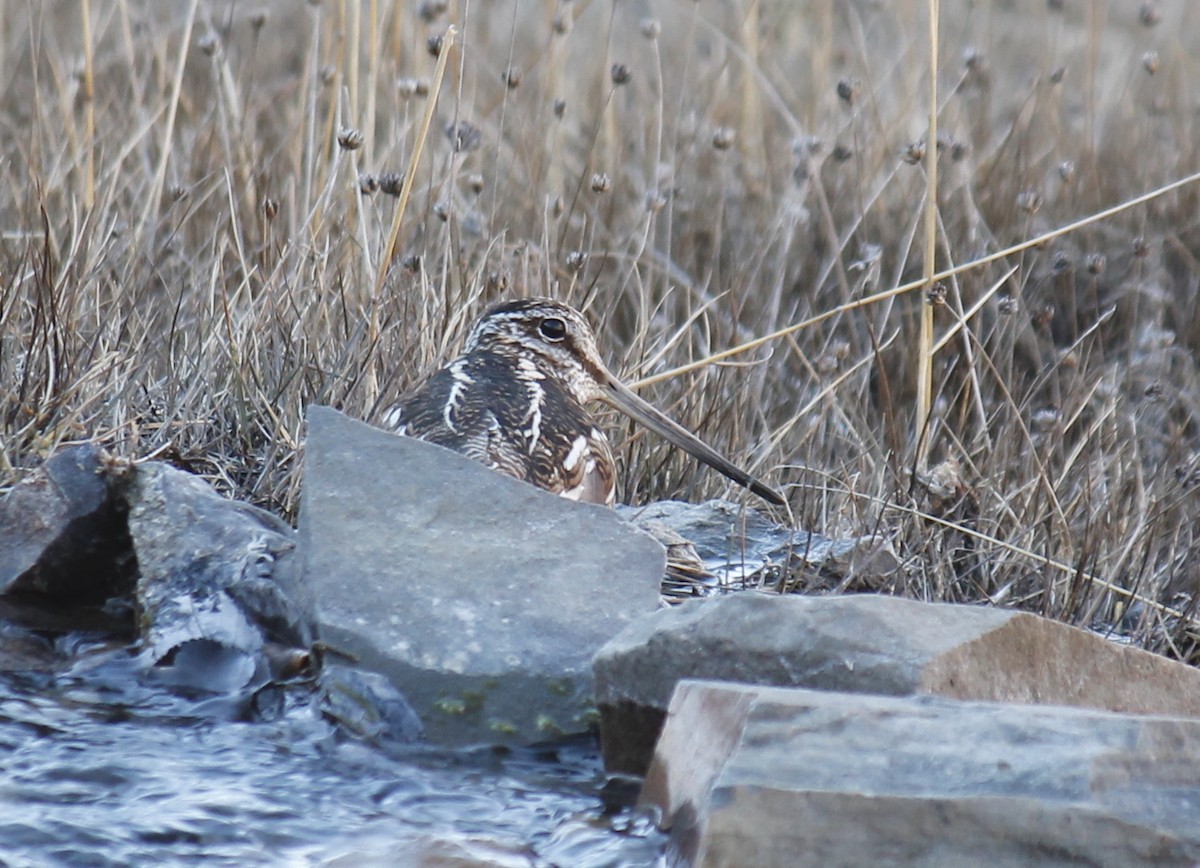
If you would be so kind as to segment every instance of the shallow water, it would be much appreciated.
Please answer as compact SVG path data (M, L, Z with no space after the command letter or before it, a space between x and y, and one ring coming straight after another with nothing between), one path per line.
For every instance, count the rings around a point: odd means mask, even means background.
M384 750L342 735L301 696L282 697L272 721L239 722L237 703L182 697L140 683L128 655L108 652L99 666L87 661L65 675L0 673L0 861L7 865L262 864L419 865L422 848L450 847L482 854L502 865L633 866L661 864L663 839L646 816L626 806L606 807L605 780L596 747L591 740L542 749L449 751L424 747Z

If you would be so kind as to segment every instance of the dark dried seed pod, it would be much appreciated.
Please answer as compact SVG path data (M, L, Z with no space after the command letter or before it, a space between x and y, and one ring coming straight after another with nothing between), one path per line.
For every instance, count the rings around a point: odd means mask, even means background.
M523 71L515 67L510 67L501 74L501 79L508 89L515 89L521 84L523 77Z
M456 124L452 122L446 124L445 132L454 152L461 152L468 153L474 151L480 146L482 139L482 132L479 127L469 121L463 120Z
M591 188L593 192L602 193L608 192L611 188L611 179L606 173L598 172L591 176Z
M907 145L901 155L902 160L909 165L916 165L922 162L925 157L925 145L924 141L916 141Z
M734 143L736 136L736 132L732 127L726 126L720 126L714 132L712 138L712 144L714 148L721 151L728 150Z
M249 22L252 28L257 31L261 30L267 21L268 16L266 10L259 9L251 13L249 17Z
M473 173L467 177L466 181L468 189L475 195L478 195L484 190L485 182L483 175L479 173Z
M1041 209L1043 202L1043 197L1039 192L1032 190L1026 190L1019 193L1016 200L1017 206L1028 215L1036 214Z
M270 221L274 220L278 213L279 209L279 204L276 200L269 198L264 198L262 206L264 215L267 220Z
M838 81L836 87L836 91L839 98L849 106L853 106L861 90L861 82L856 79L843 79Z
M335 66L327 64L321 67L318 73L318 77L321 84L327 87L333 84L336 79L337 72Z
M836 162L845 162L851 159L854 155L853 149L848 146L839 143L835 145L830 155Z
M444 43L444 34L433 34L428 37L426 43L426 48L429 54L435 58L440 56Z
M1058 174L1061 180L1065 183L1069 183L1073 180L1075 173L1075 165L1073 161L1067 160L1060 162L1057 168Z
M434 204L433 212L438 219L443 222L447 222L452 215L452 209L449 203L442 201Z
M553 113L556 118L560 119L564 116L566 105L566 101L561 98L556 98L553 103Z
M1105 270L1107 263L1107 257L1102 253L1097 252L1087 255L1085 266L1087 271L1093 275L1099 275Z
M1143 2L1139 8L1139 21L1141 25L1147 28L1151 28L1160 23L1162 15L1157 3L1153 2Z
M629 82L631 75L630 71L627 65L622 63L615 63L611 68L610 74L613 84L617 86L623 86Z
M1060 84L1065 76L1066 70L1066 66L1059 66L1052 71L1049 78L1050 82L1055 85Z
M1019 303L1015 298L1009 295L1000 295L997 300L997 308L1000 313L1007 316L1015 314L1019 308Z
M422 261L420 255L416 254L407 254L400 261L400 266L410 273L415 273L420 271Z
M573 272L577 272L583 269L588 259L588 253L581 251L572 251L567 255L566 262L567 268Z
M388 172L378 175L378 181L379 189L382 193L393 196L399 196L403 187L403 174L395 172Z
M378 191L380 187L379 179L373 175L368 173L363 173L359 175L358 182L360 191L366 195L372 195Z
M198 38L196 44L200 51L207 56L212 57L218 51L219 43L216 34L210 32L203 35Z
M1136 258L1143 259L1149 256L1150 250L1150 245L1146 238L1139 236L1133 240L1133 253Z
M338 130L337 139L338 143L341 148L348 151L355 151L361 148L365 141L365 135L359 130L347 127L342 127Z
M448 5L447 0L422 0L417 9L418 15L424 23L431 23L441 16L447 11Z
M947 288L943 282L938 281L926 290L925 297L925 303L936 306L944 304L946 300Z

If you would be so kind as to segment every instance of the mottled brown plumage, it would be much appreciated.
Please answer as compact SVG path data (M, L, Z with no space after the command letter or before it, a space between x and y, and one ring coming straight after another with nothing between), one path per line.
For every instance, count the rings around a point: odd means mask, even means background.
M461 355L427 380L384 415L384 425L395 432L447 447L503 472L570 499L611 505L616 497L614 464L608 441L585 407L590 401L605 401L774 504L784 503L781 496L740 469L630 391L608 372L600 357L591 328L579 312L554 300L535 298L505 302L491 309L473 326Z

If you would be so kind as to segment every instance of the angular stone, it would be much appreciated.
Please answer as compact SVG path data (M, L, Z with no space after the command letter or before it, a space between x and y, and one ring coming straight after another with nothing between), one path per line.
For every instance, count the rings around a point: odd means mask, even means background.
M893 698L687 680L679 685L642 794L642 803L658 806L671 835L674 861L697 866L920 865L924 866L1125 865L1195 865L1200 858L1200 720L1115 714L1077 709L963 702L934 698Z
M295 592L287 560L294 547L294 531L278 518L253 506L224 498L201 479L156 461L137 466L122 490L128 506L128 524L139 564L137 592L144 651L156 674L167 683L227 692L271 677L272 643L305 648L313 642L313 615L303 595Z
M57 451L31 478L14 487L0 502L0 593L32 593L55 605L70 606L103 602L106 598L130 591L135 570L130 541L119 506L110 488L100 450L90 443Z
M598 648L634 619L657 608L665 558L661 546L602 507L572 503L500 474L448 450L371 428L322 406L309 409L299 547L304 577L316 596L322 639L390 678L416 708L432 740L449 743L488 741L529 742L585 729L595 721L589 661Z
M1129 646L1119 645L1094 634L1026 613L975 606L925 603L883 596L811 597L767 595L747 592L685 603L640 619L600 650L593 662L606 766L613 771L644 774L676 682L687 677L891 695L934 694L963 699L1060 704L1129 712L1200 716L1200 671Z

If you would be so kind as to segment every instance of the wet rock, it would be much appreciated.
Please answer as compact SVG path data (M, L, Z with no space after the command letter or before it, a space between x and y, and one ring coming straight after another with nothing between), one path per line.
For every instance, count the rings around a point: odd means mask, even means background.
M1112 865L1195 865L1200 856L1200 720L1115 714L1077 709L1007 705L929 698L897 698L692 681L680 683L641 798L660 808L679 863L700 866L807 866L880 864L937 866Z
M48 604L75 606L102 602L132 589L135 565L121 507L109 485L101 451L91 443L55 452L32 478L14 487L0 502L0 593L31 594L43 597Z
M323 666L320 677L322 714L335 722L345 731L378 745L403 744L417 741L424 735L421 721L404 696L380 674L353 669L347 666L334 664Z
M672 538L687 543L699 561L694 565L708 580L665 585L664 592L670 599L702 595L718 590L735 590L787 583L800 574L819 574L845 579L852 576L859 586L878 587L898 568L898 559L886 540L872 536L836 539L779 525L752 508L716 498L700 504L664 500L639 507L617 506L619 513L669 545Z
M593 662L606 766L613 771L644 774L676 682L688 677L888 695L934 694L962 699L1061 704L1129 712L1200 716L1200 671L1132 647L1115 644L1096 635L1026 613L963 605L933 604L873 595L838 597L781 596L749 592L685 603L638 620L600 650Z
M657 608L665 558L661 546L602 507L570 503L441 448L373 429L325 407L309 410L299 545L303 574L316 596L323 640L387 676L412 701L432 740L447 743L536 741L587 728L595 720L589 660L597 649L636 617Z
M313 642L312 615L302 594L297 593L288 558L294 547L293 531L280 519L252 506L223 498L201 479L160 463L150 462L136 467L122 489L128 505L128 524L139 567L137 593L144 652L157 677L168 684L224 692L271 678L271 643L305 647Z

